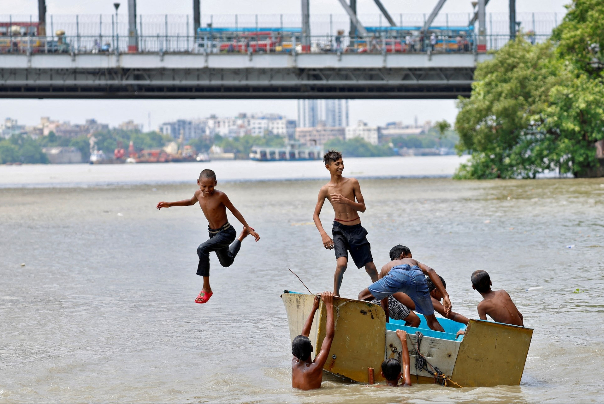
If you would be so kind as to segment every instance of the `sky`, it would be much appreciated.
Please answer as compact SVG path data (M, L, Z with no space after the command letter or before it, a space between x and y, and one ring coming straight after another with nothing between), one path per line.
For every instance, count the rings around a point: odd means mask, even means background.
M143 124L146 131L150 120L151 129L156 129L161 123L178 119L202 118L212 114L220 116L232 116L240 112L253 113L280 113L293 119L297 118L297 104L295 100L37 100L22 100L0 99L0 119L13 118L23 124L32 125L38 123L41 116L47 116L54 120L82 123L89 118L115 126L130 119ZM393 121L401 121L407 124L412 124L417 116L418 122L444 120L454 122L457 112L455 100L350 100L350 123L363 120L372 125L381 125ZM300 0L201 0L202 14L300 14ZM126 14L127 0L46 0L48 15L85 14L113 14L113 2L120 1ZM137 14L190 14L192 10L192 0L137 0ZM406 13L430 13L437 0L381 0L391 14ZM565 13L564 5L571 0L516 0L517 13L531 12L546 13ZM0 0L0 15L37 15L37 0ZM338 0L310 0L311 20L313 14L344 14ZM468 13L472 11L471 0L447 0L440 13ZM357 12L362 22L362 14L378 14L379 10L373 0L357 0ZM508 13L508 0L491 0L487 7L487 13Z

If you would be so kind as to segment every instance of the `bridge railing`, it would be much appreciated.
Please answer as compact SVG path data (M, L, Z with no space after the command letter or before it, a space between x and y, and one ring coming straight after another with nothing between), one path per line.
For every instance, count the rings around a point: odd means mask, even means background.
M364 37L335 36L327 35L310 37L310 44L303 44L295 38L288 39L255 37L226 39L218 35L214 36L158 35L140 36L133 41L125 36L90 35L72 36L0 36L0 54L74 54L143 53L250 54L293 54L316 53L371 54L413 54L424 53L441 54L474 53L478 50L478 37L474 34L466 36L439 36L435 38L418 36L391 36L387 35ZM486 51L501 49L509 40L509 35L485 35ZM529 34L524 37L533 44L542 42L548 39L550 35L541 35Z

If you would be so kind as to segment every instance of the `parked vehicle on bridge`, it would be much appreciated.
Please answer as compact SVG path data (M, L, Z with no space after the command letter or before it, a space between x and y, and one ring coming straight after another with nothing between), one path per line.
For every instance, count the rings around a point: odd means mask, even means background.
M227 53L231 52L246 53L250 51L254 53L261 52L291 52L295 45L301 43L301 28L243 28L223 27L219 28L207 27L205 28L199 28L197 32L197 48L202 50L207 49L207 53Z
M421 26L375 27L365 27L370 36L353 40L348 48L346 48L346 52L354 52L361 53L374 52L378 51L382 52L385 45L387 53L395 53L402 52L406 53L415 52L425 52L430 46L430 35L436 34L436 43L434 47L434 52L456 52L461 51L468 52L473 49L474 42L474 25L468 26L431 26L424 34Z

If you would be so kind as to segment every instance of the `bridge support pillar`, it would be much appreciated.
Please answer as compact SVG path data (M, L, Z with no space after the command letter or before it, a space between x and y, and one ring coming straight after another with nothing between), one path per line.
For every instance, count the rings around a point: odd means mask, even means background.
M515 40L516 36L516 1L514 0L509 0L509 22L510 36L510 40Z
M309 1L311 0L301 0L302 14L302 36L301 40L302 52L310 52L311 42L310 24Z
M477 50L480 54L486 52L486 11L485 13L486 5L486 0L478 0L478 18L479 26L478 33Z
M38 10L39 14L38 21L39 25L38 34L40 36L46 36L46 1L44 0L38 0Z
M350 29L349 33L351 45L352 45L353 39L357 37L357 28L355 23L353 19L351 19L350 22ZM355 16L357 13L357 0L350 0L350 8Z
M138 38L136 22L136 0L128 0L128 52L138 52Z
M195 37L197 36L197 32L198 30L201 26L201 17L200 0L193 0L193 21L194 29L193 33Z

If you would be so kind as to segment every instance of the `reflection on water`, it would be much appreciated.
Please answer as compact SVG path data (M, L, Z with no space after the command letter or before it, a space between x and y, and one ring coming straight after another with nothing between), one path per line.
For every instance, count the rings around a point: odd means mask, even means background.
M457 389L423 385L397 390L327 381L319 392L300 392L290 389L290 349L285 311L278 295L285 289L302 290L302 286L287 268L295 270L314 293L331 287L335 262L332 251L323 250L318 232L310 222L321 181L228 182L221 187L263 238L258 244L247 238L237 259L231 268L221 268L213 256L211 273L214 296L207 306L192 303L202 284L196 274L196 246L206 239L206 223L198 207L155 210L157 201L190 198L196 187L180 184L74 188L0 189L1 256L0 311L0 402L62 401L195 402L477 402L600 401L603 391L599 380L604 346L603 330L604 256L604 180L567 180L458 182L446 179L368 179L360 181L368 208L362 217L378 265L385 264L391 244L404 243L412 249L415 258L435 268L446 280L455 311L474 318L480 296L470 288L470 273L478 268L489 271L496 289L505 287L523 313L526 325L536 329L520 387ZM341 294L351 298L370 282L364 270L347 270ZM333 216L324 208L323 222L327 225Z

